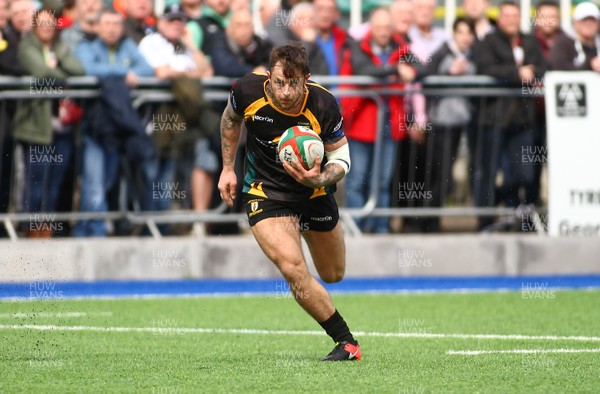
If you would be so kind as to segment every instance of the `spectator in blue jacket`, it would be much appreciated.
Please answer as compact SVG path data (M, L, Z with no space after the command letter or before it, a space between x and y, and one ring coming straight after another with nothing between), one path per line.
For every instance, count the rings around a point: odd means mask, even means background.
M137 86L139 77L148 77L154 75L154 71L141 54L132 39L123 37L123 17L116 11L107 9L100 12L97 29L97 38L92 41L82 40L76 48L76 56L84 67L87 75L99 77L122 77L127 85L131 88ZM84 118L82 178L82 184L80 210L86 212L105 212L108 208L106 194L117 178L119 163L119 153L117 149L105 146L92 136L89 130L89 120ZM77 223L74 232L74 236L105 236L107 232L106 223L102 220L85 220Z

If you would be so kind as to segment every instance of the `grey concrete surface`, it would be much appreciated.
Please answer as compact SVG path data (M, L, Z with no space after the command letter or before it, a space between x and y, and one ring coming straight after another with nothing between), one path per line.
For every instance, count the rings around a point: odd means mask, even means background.
M140 238L75 239L0 241L0 282L24 282L34 280L164 279L195 278L261 278L278 277L278 271L267 259L251 236L237 237L169 238L159 240ZM600 242L594 238L551 238L532 235L407 235L365 236L358 238L347 238L347 277L422 276L532 275L600 273ZM306 245L304 245L309 266L314 270Z

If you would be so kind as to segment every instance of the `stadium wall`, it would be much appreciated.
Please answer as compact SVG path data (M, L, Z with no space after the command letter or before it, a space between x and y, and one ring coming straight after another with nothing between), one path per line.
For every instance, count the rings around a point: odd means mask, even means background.
M35 280L51 280L154 279L217 278L272 278L280 275L263 254L251 236L238 237L168 238L158 240L147 238L126 238L0 241L0 282L23 282ZM595 238L555 238L506 234L508 235L405 235L367 236L347 239L347 277L426 276L497 276L573 274L585 274L600 273L600 242Z

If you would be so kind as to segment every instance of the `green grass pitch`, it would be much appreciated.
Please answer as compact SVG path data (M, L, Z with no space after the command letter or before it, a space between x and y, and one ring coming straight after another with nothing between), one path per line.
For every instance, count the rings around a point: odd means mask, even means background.
M162 393L301 393L447 393L555 393L600 392L600 291L557 291L548 290L536 295L520 292L452 294L368 294L334 295L334 301L353 331L364 332L359 338L364 358L359 362L325 363L317 361L335 345L325 334L314 333L321 328L287 296L171 298L160 299L62 300L0 302L0 393L105 393L109 392ZM525 335L521 338L464 336L437 336L432 334L470 334ZM228 332L228 329L309 331L305 333ZM495 352L476 355L448 354L448 350L474 350ZM545 353L498 353L496 352L541 349ZM202 332L201 328L220 328L220 333ZM392 333L397 336L374 336L375 333ZM572 353L574 349L589 349L584 353Z

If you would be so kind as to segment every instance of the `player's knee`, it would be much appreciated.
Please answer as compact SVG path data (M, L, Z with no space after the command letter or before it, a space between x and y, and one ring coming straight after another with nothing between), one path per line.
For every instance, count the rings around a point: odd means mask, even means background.
M322 280L327 283L335 283L340 281L344 278L345 271L343 267L333 269L329 270L321 275L320 275Z
M287 281L291 283L299 283L305 280L309 274L306 265L302 259L292 258L286 258L288 259L283 259L278 262L278 266L282 274Z

